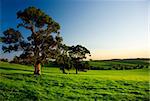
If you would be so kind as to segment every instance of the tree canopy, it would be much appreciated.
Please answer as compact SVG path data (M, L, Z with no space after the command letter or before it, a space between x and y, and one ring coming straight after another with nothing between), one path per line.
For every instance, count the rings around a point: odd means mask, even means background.
M72 69L70 68L75 67L77 71L78 67L75 64L85 58L86 58L86 54L90 54L90 51L88 50L84 47L80 45L74 46L68 46L62 43L63 40L61 36L59 31L61 26L48 15L46 14L41 10L35 7L28 7L27 9L21 10L17 12L17 19L20 19L20 23L18 23L17 28L22 27L30 31L31 34L27 37L28 38L22 36L25 35L20 32L20 31L13 28L9 28L5 31L3 32L3 36L0 37L0 42L4 43L3 44L2 49L4 52L20 51L22 52L20 56L14 58L14 61L26 61L26 63L30 63L34 64L35 69L34 74L40 74L40 71L39 64L43 64L48 62L51 59L55 59L59 64L63 65L63 68Z
M3 32L4 37L3 35L1 38L2 42L5 44L2 48L4 52L18 51L22 51L22 53L20 56L23 58L28 58L35 64L36 64L38 60L39 63L44 63L48 61L49 58L53 58L55 56L55 52L60 42L61 44L62 38L59 34L60 26L57 22L53 20L50 16L46 14L42 11L41 10L34 7L28 7L22 11L18 11L17 14L17 18L21 20L21 21L17 26L17 28L22 27L30 31L31 32L30 36L27 37L27 40L24 39L22 35L24 35L18 31L12 28L10 28ZM38 72L37 74L39 74ZM55 33L57 34L54 34Z
M60 49L61 49L61 51L59 55L56 60L56 61L61 67L61 71L62 69L63 73L67 73L65 71L65 69L69 70L75 68L76 70L76 74L78 73L78 69L79 70L83 69L81 70L87 69L89 65L88 62L83 62L83 59L86 59L87 56L85 55L89 55L90 57L90 51L83 46L79 45L75 46L70 46L62 45Z

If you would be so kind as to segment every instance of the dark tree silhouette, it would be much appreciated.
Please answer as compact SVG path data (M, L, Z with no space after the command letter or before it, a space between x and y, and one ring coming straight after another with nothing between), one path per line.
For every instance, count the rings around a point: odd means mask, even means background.
M66 44L61 44L59 48L58 49L58 53L57 51L58 55L57 53L56 63L60 66L60 71L61 69L63 73L66 74L65 69L69 70L73 68L71 68L72 63L71 65L71 60L68 53L69 51L69 46L64 45Z
M28 7L22 11L18 11L17 14L17 18L21 20L21 24L20 22L17 26L17 28L22 27L30 31L31 33L31 35L27 37L27 40L23 38L22 34L19 31L12 28L10 28L3 32L4 36L3 35L0 39L0 41L4 43L4 45L2 48L4 52L18 51L22 51L22 53L20 57L28 59L28 60L34 64L34 69L35 67L34 74L40 74L40 64L45 63L51 58L55 58L56 51L59 47L60 44L62 40L62 36L61 38L59 34L60 25L56 22L48 15L46 14L42 11L41 10L34 7ZM58 34L53 34L56 33Z
M57 58L56 60L57 64L58 64L62 67L60 68L66 75L65 69L69 70L75 68L76 70L76 75L78 72L78 70L80 70L84 71L85 67L87 70L89 67L89 66L88 62L83 62L83 59L86 59L86 55L89 54L90 56L90 51L84 47L80 45L75 46L71 46L61 45L59 49L59 53Z
M0 61L7 62L8 62L8 59L3 58L1 59L0 60Z
M82 67L82 63L83 59L86 59L86 55L92 56L90 55L90 51L86 48L80 45L76 45L78 46L74 46L70 47L69 51L70 49L69 54L73 62L73 65L76 70L76 74L78 74L78 70Z

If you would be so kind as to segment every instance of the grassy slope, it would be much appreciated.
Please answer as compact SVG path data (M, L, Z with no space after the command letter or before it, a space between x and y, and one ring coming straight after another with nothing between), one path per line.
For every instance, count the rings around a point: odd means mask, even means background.
M148 69L138 70L106 70L100 71L96 70L85 72L83 72L77 75L75 74L61 74L61 73L58 68L43 68L44 70L42 72L42 76L38 76L38 77L33 75L33 67L14 64L10 64L2 62L0 62L0 101L7 100L15 101L19 101L21 100L25 101L46 100L61 101L66 100L64 101L81 100L86 100L90 101L90 100L94 101L94 99L101 100L115 100L113 101L120 100L135 100L137 99L142 101L150 99L149 98L149 73L148 75L149 70ZM73 70L69 72L73 73Z
M102 61L104 60L94 61L90 62L90 65L96 67L112 68L112 67L116 65L129 66L135 66L139 65L148 66L150 61L149 60L145 60L139 59L140 60L136 59L132 59L134 60L108 60Z

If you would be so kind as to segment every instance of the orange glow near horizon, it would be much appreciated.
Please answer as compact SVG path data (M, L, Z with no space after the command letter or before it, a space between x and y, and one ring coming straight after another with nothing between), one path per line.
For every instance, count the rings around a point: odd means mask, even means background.
M91 55L93 56L89 57L94 60L102 60L105 59L103 60L108 59L118 59L133 58L150 58L150 51L148 50L93 50L92 52L91 50Z

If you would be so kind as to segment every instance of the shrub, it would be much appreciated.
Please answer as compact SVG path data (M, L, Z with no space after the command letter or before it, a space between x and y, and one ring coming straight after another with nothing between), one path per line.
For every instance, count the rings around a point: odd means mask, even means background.
M0 61L7 62L8 62L8 59L3 59L5 58L1 59L0 60Z

